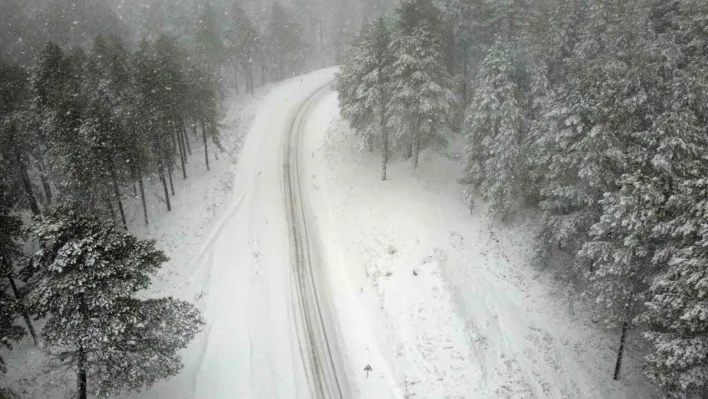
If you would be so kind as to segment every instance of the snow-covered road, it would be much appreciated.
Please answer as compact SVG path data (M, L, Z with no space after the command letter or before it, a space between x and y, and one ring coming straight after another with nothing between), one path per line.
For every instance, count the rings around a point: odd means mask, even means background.
M342 361L336 350L339 346L336 329L330 328L329 317L322 293L315 291L316 272L312 269L317 257L312 255L299 188L298 173L298 138L307 116L307 111L325 86L332 82L334 70L327 70L291 81L272 93L272 97L264 101L244 145L234 185L233 200L223 219L208 240L201 257L201 266L193 277L194 281L205 283L207 330L200 342L201 347L192 352L201 356L196 363L192 398L306 398L313 397L332 398L347 397L345 372L338 374Z
M283 160L283 188L287 212L291 244L291 259L293 275L293 310L300 352L308 380L312 398L330 399L343 398L348 390L338 343L337 326L327 305L329 298L322 295L323 290L317 288L327 281L321 278L322 266L318 261L317 247L310 245L310 235L307 210L301 190L300 175L302 171L300 138L304 135L311 109L318 100L330 88L326 87L312 95L302 107L294 119L288 134L284 135L281 156Z

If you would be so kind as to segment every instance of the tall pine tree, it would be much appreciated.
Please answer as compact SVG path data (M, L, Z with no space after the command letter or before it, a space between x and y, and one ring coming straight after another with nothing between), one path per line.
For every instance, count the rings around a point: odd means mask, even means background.
M151 277L167 259L163 253L155 248L155 241L142 241L95 218L61 208L34 220L31 233L44 247L29 259L29 266L33 272L30 297L34 311L41 317L48 318L41 333L47 349L57 355L59 360L76 371L78 379L78 398L85 399L90 385L99 397L108 397L124 391L133 391L148 387L158 380L175 375L182 367L178 352L199 332L202 322L198 311L190 304L170 298L143 300L136 298L137 293L149 287Z

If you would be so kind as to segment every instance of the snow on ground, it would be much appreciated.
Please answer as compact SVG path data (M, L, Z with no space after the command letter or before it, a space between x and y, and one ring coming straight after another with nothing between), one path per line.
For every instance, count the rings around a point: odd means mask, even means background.
M645 398L655 394L640 376L635 360L628 356L621 383L610 380L617 337L600 332L586 320L568 314L568 303L552 289L548 277L529 267L534 220L526 217L506 227L487 216L482 204L470 214L456 181L460 157L441 151L424 151L419 169L413 175L408 162L394 160L389 168L389 181L381 183L379 155L355 151L358 141L338 116L336 95L332 92L316 102L303 142L302 179L327 285L323 287L338 318L340 339L355 398ZM128 398L165 399L275 398L308 397L292 325L289 247L281 183L281 138L304 99L333 78L332 68L259 90L256 100L235 96L228 103L222 138L226 149L206 172L201 146L195 142L186 181L175 172L176 197L172 197L173 213L166 212L158 179L149 183L150 227L143 226L139 198L126 203L132 231L142 237L155 238L171 259L156 279L150 295L170 295L195 302L204 313L208 325L183 354L185 369L176 377ZM63 398L75 387L75 374L51 368L52 364L26 340L14 352L2 352L10 367L10 386L25 398ZM365 365L374 369L367 375Z
M206 170L203 146L197 138L192 140L192 155L187 166L188 179L184 180L180 168L174 170L175 196L171 198L173 212L167 212L162 187L156 176L145 181L150 225L144 226L140 198L127 198L125 204L131 232L143 238L154 238L170 258L153 282L149 295L175 297L194 302L204 311L208 324L206 329L183 354L185 368L181 374L170 380L160 382L143 393L124 395L131 398L175 399L196 397L203 398L233 398L233 392L218 394L196 390L204 388L204 374L213 373L218 364L206 364L210 356L219 355L228 366L236 367L241 359L249 357L249 345L218 345L219 340L210 345L208 341L221 331L221 339L230 340L228 328L214 332L214 304L223 299L226 306L232 298L228 294L234 293L249 281L259 279L260 271L244 267L251 276L232 280L230 275L220 274L209 280L209 263L203 258L212 252L213 240L223 228L254 178L260 176L258 155L273 145L273 158L278 156L280 131L273 121L286 122L289 113L304 96L332 79L333 69L258 88L255 97L234 94L227 100L221 138L226 152L218 152L218 160L214 160L215 148L210 142L210 171ZM33 399L67 398L75 388L76 377L72 370L57 370L49 359L27 339L17 345L14 351L1 352L10 369L2 382L23 398ZM246 253L224 242L222 253L230 254L228 261L233 266L267 264L257 250L258 242L244 240L255 249ZM225 314L226 322L244 326L259 316L230 318ZM230 381L226 375L223 382L237 384L243 381ZM258 312L258 306L252 306L252 312Z
M396 158L389 167L389 182L380 182L380 153L363 153L356 150L358 141L338 115L336 94L332 93L320 103L307 138L304 185L310 187L309 198L326 248L324 256L330 275L335 304L349 345L348 352L357 391L362 399L401 396L408 398L644 398L656 395L643 378L633 356L626 357L621 382L611 380L618 334L607 334L578 316L570 316L565 292L552 292L553 281L530 266L535 223L533 217L524 217L507 226L488 216L483 204L471 212L463 199L463 188L455 182L460 170L459 156L440 150L423 152L419 169L413 174L409 163ZM394 379L400 389L384 397L381 380ZM363 369L369 363L374 370L366 379Z

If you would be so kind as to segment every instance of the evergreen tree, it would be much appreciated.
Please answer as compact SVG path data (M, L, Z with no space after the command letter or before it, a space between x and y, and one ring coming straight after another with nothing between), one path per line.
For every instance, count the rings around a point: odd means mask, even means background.
M219 68L223 60L225 50L224 47L216 9L209 3L202 6L203 10L199 18L194 39L196 52L202 65L209 73L214 74L215 78L219 76Z
M65 209L59 209L35 219L31 231L44 248L30 258L29 265L33 273L31 299L32 307L38 315L48 319L41 333L47 349L56 354L63 363L75 369L77 373L79 398L86 399L89 384L99 397L108 397L124 391L138 390L177 373L182 366L178 353L198 332L202 323L199 313L192 305L171 298L140 300L134 295L150 286L150 278L167 259L163 253L155 248L155 241L141 241L111 226L107 226L98 219Z
M234 65L236 82L238 82L238 75L239 67L244 72L246 87L246 92L253 94L254 87L253 74L253 69L254 59L258 51L258 47L260 38L256 28L248 16L238 2L234 2L230 16L230 23L231 27L227 30L227 36L229 40L229 49L231 56L231 61ZM238 83L236 87L238 92Z
M389 53L390 37L389 27L384 19L380 18L370 25L364 27L352 47L341 68L341 73L338 79L339 104L342 115L361 136L369 151L373 151L374 135L380 135L382 139L383 154L382 165L382 180L386 180L386 167L388 160L388 148L389 144L387 122L390 95L389 87L392 59Z
M268 45L269 55L276 69L277 76L281 79L285 78L287 74L291 74L297 72L302 64L303 60L303 52L305 48L305 44L302 39L301 27L294 18L291 12L285 8L277 1L275 1L272 8L270 21L268 27Z
M651 380L666 391L671 398L699 397L708 387L708 353L705 349L708 344L708 299L708 257L706 235L704 224L708 187L702 177L681 184L666 205L665 210L676 216L666 223L660 223L655 229L661 233L654 238L668 239L670 244L654 256L667 265L650 281L645 310L636 319L649 330L644 335L654 347L647 357L647 374Z
M523 89L519 83L519 73L514 64L514 52L509 44L499 41L490 50L483 62L478 75L474 96L466 123L467 133L467 145L465 149L467 159L463 179L480 190L484 198L490 201L492 211L501 217L507 217L517 205L521 193L522 183L525 177L521 156L526 134L525 103Z
M32 137L27 131L30 120L30 116L27 111L28 92L27 94L28 81L25 73L21 68L9 66L0 62L0 150L3 160L3 171L10 177L13 184L13 189L24 192L26 201L30 210L35 214L39 215L40 211L34 188L30 179L29 172L30 155L32 150Z
M394 59L391 69L391 116L389 120L390 125L397 130L396 137L404 138L406 155L412 156L413 169L417 168L421 146L436 141L445 141L449 128L449 118L456 101L453 91L453 83L443 59L442 46L442 36L436 9L429 0L411 0L403 3L397 11L398 17L397 28L390 46Z
M665 96L667 109L658 119L661 135L656 134L650 165L658 170L654 173L660 180L663 197L662 207L655 210L660 220L653 229L653 236L656 247L654 256L658 271L651 280L646 295L646 311L637 318L647 330L645 334L654 347L647 359L647 375L672 398L697 397L708 390L708 360L705 349L708 344L707 292L705 215L706 203L706 128L708 121L706 85L708 81L708 36L705 32L708 27L708 5L699 1L688 0L675 3L663 15L657 28L665 42L661 44L662 54L679 54L678 59L670 59L665 68L671 95Z

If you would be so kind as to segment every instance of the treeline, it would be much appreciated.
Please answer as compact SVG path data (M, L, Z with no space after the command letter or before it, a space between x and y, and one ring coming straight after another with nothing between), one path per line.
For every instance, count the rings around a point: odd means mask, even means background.
M78 397L84 399L90 391L102 398L152 385L156 381L176 374L182 367L178 351L186 346L201 327L201 315L191 304L170 298L142 299L136 295L150 286L150 278L168 258L150 241L140 241L126 232L128 225L123 200L128 195L141 196L144 223L151 221L144 180L159 176L167 210L171 210L170 197L176 195L173 173L187 179L189 155L201 149L199 167L207 167L219 146L219 86L208 64L202 63L192 50L183 48L171 37L164 35L151 42L144 40L132 51L118 38L98 36L88 48L65 50L49 42L30 69L0 63L0 279L0 345L8 348L27 333L60 364L76 371ZM36 334L32 320L44 320L41 332ZM32 223L23 227L25 213L33 214ZM26 327L21 329L15 322L22 318ZM0 361L0 372L11 366Z
M65 51L53 43L48 43L31 70L0 64L2 106L0 138L0 160L6 185L11 192L23 193L17 199L19 206L28 208L36 215L58 203L69 203L90 213L103 215L127 228L122 198L126 189L134 189L142 198L144 222L149 224L149 215L143 181L153 173L158 175L164 188L166 208L171 209L169 191L174 195L173 171L187 178L187 164L193 141L203 142L205 167L209 168L209 142L219 145L218 130L219 105L216 83L204 66L189 61L186 53L168 36L162 36L152 43L143 40L135 51L129 52L117 38L98 37L87 51L76 49Z
M203 61L209 66L208 70L218 79L227 81L238 92L243 82L245 91L252 93L257 78L260 84L283 79L305 71L305 51L307 46L303 39L302 28L290 10L275 1L269 11L269 18L262 28L255 24L239 2L233 2L228 6L217 7L210 4L204 5L195 30L195 49Z
M388 136L393 131L393 146L415 149L419 136L422 145L429 145L443 128L429 128L448 119L467 139L462 180L489 202L492 213L506 220L522 207L537 207L543 215L536 259L539 267L556 267L560 279L570 284L593 305L595 317L611 327L622 327L615 379L620 371L623 347L629 329L638 329L651 345L645 364L646 375L671 397L702 397L708 389L708 240L705 215L708 188L708 3L700 0L609 0L487 1L482 0L438 0L436 9L415 19L416 40L408 43L423 43L426 38L435 38L425 51L401 52L401 41L412 36L406 34L407 10L433 10L430 0L406 0L393 17L379 20L363 29L344 65L338 85L343 115L364 138L382 137L385 166ZM454 112L426 112L442 104L433 95L453 76L456 99L448 108L462 110L459 118ZM410 81L428 82L416 88L399 83L397 64L416 68L408 75ZM420 68L427 61L436 68Z
M420 148L437 143L445 143L450 133L451 124L457 106L451 69L444 40L445 34L441 18L431 1L406 1L397 9L394 18L383 17L364 26L361 33L355 38L350 51L342 64L337 86L340 110L343 116L360 135L362 146L373 152L375 138L379 137L382 144L382 179L386 180L390 150L401 152L404 157L412 159L413 167L417 168Z

